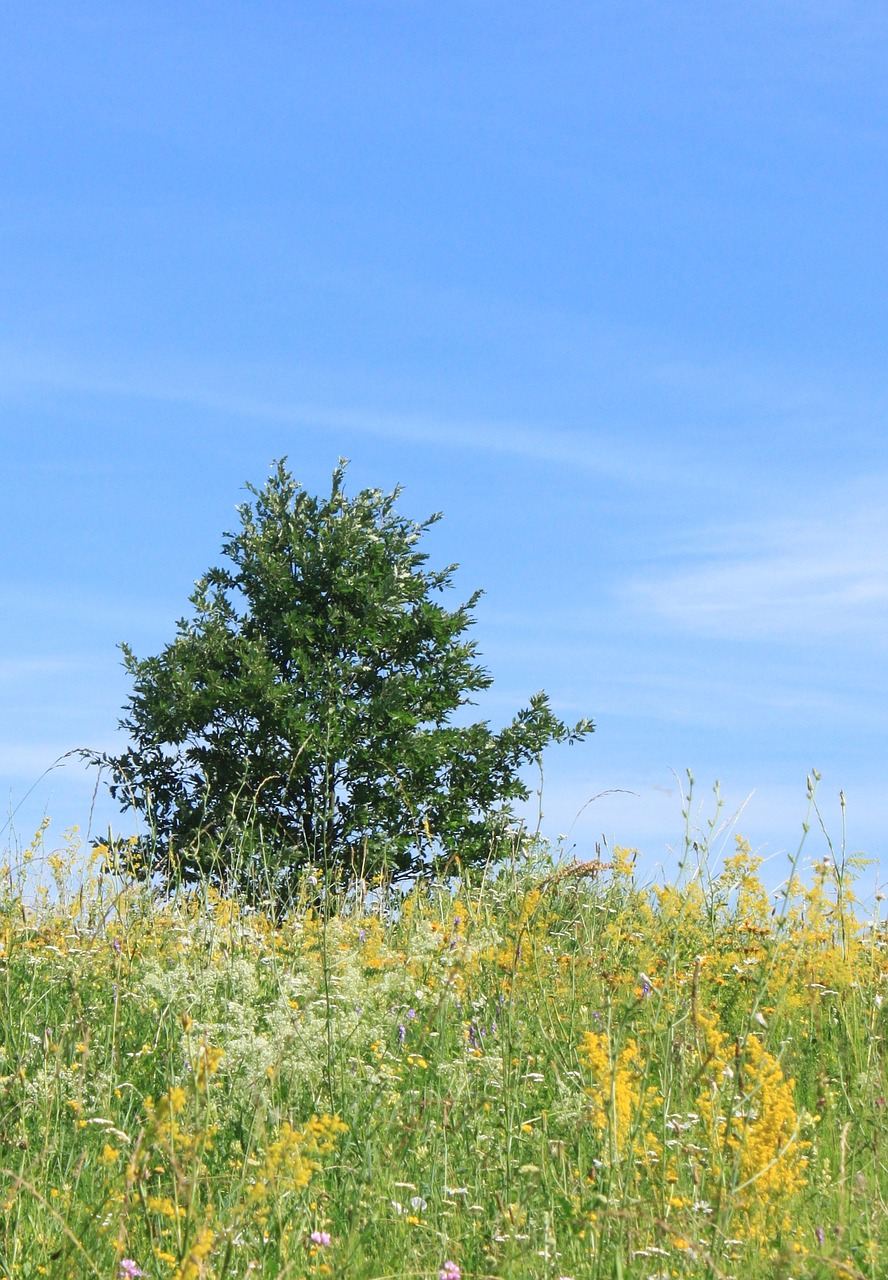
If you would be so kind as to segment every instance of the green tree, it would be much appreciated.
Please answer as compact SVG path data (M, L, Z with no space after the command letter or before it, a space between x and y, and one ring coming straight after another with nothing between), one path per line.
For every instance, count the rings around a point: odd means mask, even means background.
M466 635L480 593L451 611L436 599L451 586L455 564L434 572L417 545L438 514L418 525L395 512L400 489L387 495L370 488L349 499L344 492L345 462L336 467L329 499L312 497L297 483L281 460L262 490L247 486L255 501L238 506L241 527L221 545L229 567L211 569L195 583L190 616L178 621L175 639L157 656L139 660L127 645L121 646L134 688L121 723L131 742L121 755L100 757L111 770L113 796L147 815L153 833L145 869L170 877L230 879L249 892L270 875L272 892L284 902L300 869L308 863L375 872L385 865L393 874L420 873L458 853L465 864L484 859L512 816L510 802L529 795L519 771L550 743L582 739L594 726L586 719L570 729L555 716L542 692L499 733L484 723L452 724L452 715L492 682Z

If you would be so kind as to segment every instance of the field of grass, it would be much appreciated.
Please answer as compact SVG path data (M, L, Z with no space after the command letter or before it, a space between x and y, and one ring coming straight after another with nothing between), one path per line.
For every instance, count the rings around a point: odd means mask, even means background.
M326 892L322 869L305 872L302 901L281 921L207 891L164 897L93 870L72 890L67 852L47 859L55 884L35 896L8 870L0 910L2 1058L0 1073L0 1275L8 1279L151 1276L157 1280L235 1277L573 1277L880 1277L888 1254L885 1027L888 928L855 906L848 867L830 857L774 895L763 888L756 859L740 840L717 866L691 841L674 885L638 884L631 854L615 848L591 864L559 861L540 848L498 867L404 893L382 884Z

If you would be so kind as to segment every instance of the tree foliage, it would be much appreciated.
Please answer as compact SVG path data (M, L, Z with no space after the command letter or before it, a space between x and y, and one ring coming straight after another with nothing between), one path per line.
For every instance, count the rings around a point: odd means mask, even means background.
M492 682L466 635L480 592L452 610L442 602L457 566L432 571L419 542L439 515L417 524L395 511L400 492L365 489L352 499L344 494L345 462L334 471L331 494L322 500L304 491L281 460L262 490L247 486L253 499L238 507L240 525L221 545L228 567L212 568L196 582L189 615L178 622L175 638L156 656L139 660L126 644L121 649L134 686L121 723L131 742L122 755L102 757L112 774L112 794L147 815L152 831L150 869L164 876L227 878L249 889L261 874L270 874L274 894L285 899L299 870L308 863L415 874L457 853L465 864L485 858L511 816L511 802L529 795L519 771L553 742L581 740L594 726L585 719L570 729L555 716L541 692L498 733L485 722L453 723L454 714ZM240 863L224 852L239 848Z

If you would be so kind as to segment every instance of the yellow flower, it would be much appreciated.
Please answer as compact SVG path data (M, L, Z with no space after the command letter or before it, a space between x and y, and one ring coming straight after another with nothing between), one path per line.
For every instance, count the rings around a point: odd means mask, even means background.
M659 1144L645 1129L651 1113L660 1100L656 1089L647 1084L645 1065L636 1041L630 1038L614 1060L608 1036L600 1033L586 1032L580 1046L580 1056L592 1075L592 1086L586 1090L592 1100L591 1117L593 1126L609 1143L611 1160L622 1159L634 1151L641 1155L658 1150Z
M224 1056L224 1051L205 1042L200 1045L198 1069L196 1076L197 1087L202 1092L206 1090L208 1081L217 1071Z
M203 1227L198 1231L197 1238L188 1253L174 1273L173 1280L197 1280L206 1275L207 1259L212 1249L214 1241L214 1233L210 1227Z
M185 1217L185 1209L181 1206L176 1206L170 1197L148 1196L146 1202L147 1207L149 1211L172 1219Z
M703 1032L704 1044L700 1051L707 1065L708 1085L697 1099L697 1108L707 1125L713 1172L732 1188L736 1204L746 1215L755 1235L762 1236L773 1223L782 1220L784 1207L791 1196L805 1186L806 1151L811 1144L798 1138L801 1122L794 1105L794 1081L785 1078L778 1060L765 1050L758 1035L750 1034L735 1046L718 1027L716 1017L702 1014L697 1018Z

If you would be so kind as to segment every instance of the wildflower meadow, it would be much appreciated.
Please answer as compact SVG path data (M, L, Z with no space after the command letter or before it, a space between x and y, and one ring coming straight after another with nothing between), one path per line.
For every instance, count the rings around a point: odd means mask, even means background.
M872 1277L882 1276L888 1249L883 995L888 974L888 925L854 898L859 862L829 849L804 878L793 863L777 891L764 886L759 860L740 837L718 855L690 830L671 882L646 885L636 873L634 852L614 847L581 862L530 840L488 867L451 865L433 882L343 881L321 866L305 867L292 906L282 915L207 885L161 892L150 881L115 873L112 845L81 849L75 832L56 850L46 828L4 870L0 917L3 1046L0 1067L0 1273L6 1280L242 1277L477 1278Z

